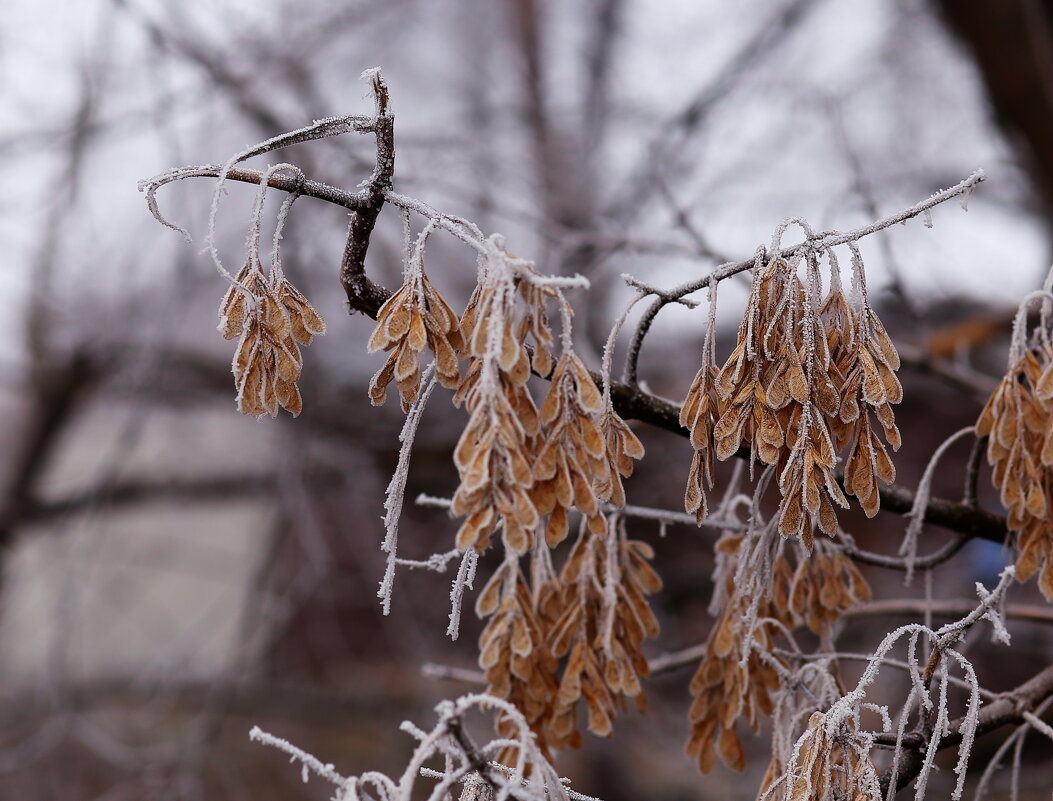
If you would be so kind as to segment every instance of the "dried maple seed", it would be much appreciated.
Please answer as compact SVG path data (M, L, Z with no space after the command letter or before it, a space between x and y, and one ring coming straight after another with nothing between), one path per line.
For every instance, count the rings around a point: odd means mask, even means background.
M1053 386L1053 355L1048 344L1042 343L1016 355L1002 380L992 394L981 413L976 427L977 435L988 437L987 458L993 468L992 479L1008 511L1007 526L1013 533L1017 551L1016 578L1023 583L1037 574L1039 587L1046 599L1053 601L1053 530L1050 526L1048 510L1053 509L1053 398L1050 391Z
M458 327L471 361L454 395L454 403L467 405L469 421L459 440L453 457L462 480L453 499L453 513L466 516L455 541L459 549L474 548L481 552L489 545L491 534L500 524L506 546L519 554L530 550L540 515L531 494L534 484L534 463L540 424L538 412L526 387L530 372L526 349L513 334L515 323L514 296L504 284L497 282L476 288Z
M554 717L549 729L549 741L558 748L574 744L581 739L577 729L577 705L585 702L588 729L599 736L610 736L615 717L630 698L641 708L644 702L640 679L648 674L648 663L642 652L643 641L657 636L659 626L645 598L661 588L661 581L649 564L654 554L648 544L625 539L618 523L613 521L600 535L583 529L558 579L560 615L553 623L548 643L554 656L568 655L554 708Z
M302 411L302 401L297 385L303 365L299 345L310 343L314 335L325 333L325 323L304 296L279 272L267 277L258 261L247 261L225 294L219 309L219 329L226 339L240 338L232 363L239 410L247 414L276 416L280 406L296 416Z
M435 355L436 379L447 388L456 389L460 383L458 353L464 346L457 317L432 284L422 269L407 280L384 304L378 312L376 326L367 344L370 353L380 350L391 351L386 362L371 379L368 392L372 403L378 405L384 404L388 384L395 379L404 411L417 399L420 386L420 356L427 347Z
M871 411L894 449L901 443L890 405L901 401L903 391L894 373L900 362L888 336L860 289L851 303L843 295L838 277L820 304L818 297L818 263L807 260L808 284L797 278L795 262L776 257L757 270L734 350L719 372L711 366L711 344L682 408L680 423L690 430L694 453L685 494L685 508L700 521L706 516L706 490L712 486L713 456L723 461L745 449L759 463L776 466L781 498L779 531L798 538L810 549L815 527L832 536L838 527L835 506L849 506L835 478L838 451L847 449L848 493L856 495L868 516L876 513L879 502L878 482L892 483L895 473L885 447L873 433Z

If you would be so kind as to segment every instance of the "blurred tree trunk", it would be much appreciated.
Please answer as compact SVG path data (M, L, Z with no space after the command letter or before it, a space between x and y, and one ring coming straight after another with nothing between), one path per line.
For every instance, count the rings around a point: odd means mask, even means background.
M974 58L998 121L1030 170L1036 196L1047 218L1047 227L1053 229L1053 0L933 0L945 22Z

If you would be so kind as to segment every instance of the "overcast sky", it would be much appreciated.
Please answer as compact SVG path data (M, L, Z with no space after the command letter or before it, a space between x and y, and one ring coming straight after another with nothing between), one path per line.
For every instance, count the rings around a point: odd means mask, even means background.
M847 229L869 218L852 187L847 140L883 213L893 212L983 166L991 179L972 198L967 215L956 204L936 211L932 231L915 222L886 235L909 289L921 298L966 293L1009 306L1035 283L1050 252L1044 234L1023 209L1024 180L990 121L976 76L917 0L820 1L769 61L746 73L686 148L672 190L716 248L739 259L751 252L786 215L806 216L816 227ZM0 234L7 247L0 280L11 306L20 307L46 238L54 238L63 288L55 310L66 316L92 316L74 303L87 292L104 298L162 281L187 245L149 219L134 183L181 159L190 163L221 161L257 136L197 67L151 46L136 16L115 8L109 0L8 0L0 29L0 156L5 162L6 191L0 197ZM357 72L380 63L390 79L401 148L397 179L427 200L463 212L465 188L489 179L497 210L491 224L507 233L514 250L545 258L530 223L529 171L521 146L496 143L497 169L482 179L463 170L474 136L463 110L472 70L492 70L479 83L499 92L509 81L497 72L508 46L484 25L493 14L483 0L394 4L301 59L321 89L325 114L369 110ZM613 123L604 151L608 198L633 191L627 181L653 139L694 94L709 85L734 53L783 2L728 3L654 3L630 0L616 54ZM237 56L247 38L280 43L322 18L328 6L319 2L258 4L226 0L206 3L131 2L163 25L169 15L227 58L235 70L252 70L255 56ZM552 117L572 113L584 34L582 4L555 4L547 40ZM54 232L48 204L64 201L57 191L67 140L61 135L77 109L86 68L99 100L93 118L101 128L89 144L80 192ZM640 259L611 271L638 270L657 283L674 283L709 266L677 258ZM644 214L635 236L678 237L666 208ZM273 105L295 124L307 122L286 90L275 90ZM877 241L863 243L873 282L880 281L886 256ZM183 220L201 243L203 216L199 207ZM2 324L9 354L19 315L8 312ZM344 184L351 187L365 176L345 174ZM835 133L836 115L843 119L844 139ZM268 100L265 74L255 87Z

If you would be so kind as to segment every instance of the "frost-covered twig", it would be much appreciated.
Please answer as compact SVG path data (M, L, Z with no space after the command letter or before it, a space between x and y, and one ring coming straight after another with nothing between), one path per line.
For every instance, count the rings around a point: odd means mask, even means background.
M699 527L693 515L670 510L628 504L618 510L609 505L604 505L604 512L616 512L625 517L635 518L654 521L665 524L685 525L694 528ZM446 509L452 507L452 499L439 497L421 493L414 499L417 505ZM707 519L701 524L702 528L740 531L745 529L745 524L727 520Z
M397 466L385 494L385 513L384 520L386 535L381 548L387 555L385 573L378 592L378 597L382 600L383 615L389 614L396 566L399 562L397 554L398 529L406 483L408 479L409 461L415 434L421 416L436 382L433 363L426 369L424 387L420 395L409 410L399 437L401 444ZM441 566L445 569L445 560Z
M313 772L336 785L340 801L439 801L447 796L452 787L473 776L492 787L496 801L571 801L597 801L586 796L571 793L566 784L543 756L526 721L512 703L486 694L469 694L452 701L443 701L435 707L439 719L431 731L425 731L407 721L400 728L419 741L398 780L375 771L345 778L330 765L285 740L254 727L250 733L250 739L279 749L290 755L290 759L301 763L304 780ZM464 716L475 711L494 714L509 722L510 736L477 746L464 727ZM516 763L508 767L491 761L491 753L510 747L514 750ZM444 758L445 770L439 771L427 767L427 763L439 756ZM437 781L430 789L423 791L416 785L421 777Z
M363 192L351 192L314 180L306 179L301 182L293 176L271 175L265 178L265 171L235 167L226 170L225 180L258 185L264 182L272 188L291 193L299 189L300 194L351 210L357 210L367 202L367 198ZM182 227L168 220L160 211L155 194L165 185L188 178L199 177L217 178L223 173L224 165L209 164L171 169L139 182L138 190L145 193L148 207L155 218L163 225L189 238L189 233Z
M908 208L863 226L844 232L825 232L810 236L800 244L783 248L777 253L766 254L772 258L779 257L788 258L808 252L819 253L838 246L855 242L862 238L923 214L937 205L958 196L968 197L976 185L987 179L984 170L978 169L958 184L935 194ZM657 314L668 304L719 281L754 267L757 259L752 257L741 261L728 263L718 266L703 278L693 280L667 290L657 297L644 314L639 322L626 359L625 381L631 386L636 386L638 382L637 364L642 344Z
M479 671L432 663L424 663L420 669L421 675L427 678L436 679L444 679L464 682L470 684L486 686L485 674Z
M924 797L925 783L937 752L945 747L945 738L957 734L960 755L955 770L959 777L951 799L960 799L971 746L980 722L981 690L971 664L953 647L979 619L989 618L1000 638L1008 638L997 611L1016 572L1006 567L994 592L977 585L980 603L963 618L935 630L919 624L906 625L889 632L867 660L867 664L855 688L830 705L825 712L815 712L780 773L782 778L768 789L782 788L782 798L825 798L837 785L851 796L877 801L887 794L889 798L910 778L921 775L915 792L918 801ZM882 731L868 732L860 724L861 713L872 706L865 698L894 645L907 638L907 669L911 679L909 694L900 714L897 730L893 733L887 715L882 714ZM947 709L948 691L952 679L945 656L960 665L968 695L967 714L952 723ZM895 747L892 768L879 779L868 756L872 746L882 741ZM932 641L933 651L923 669L917 659L918 643L922 636ZM917 703L921 719L920 731L906 734L905 723ZM837 781L824 776L836 764L846 773ZM937 701L930 699L930 684L938 678Z
M348 780L335 770L332 763L324 764L314 756L306 752L284 739L263 731L257 725L250 730L249 736L250 740L279 749L290 756L290 761L297 761L301 763L303 779L306 784L308 771L312 771L323 778L339 786L345 786Z

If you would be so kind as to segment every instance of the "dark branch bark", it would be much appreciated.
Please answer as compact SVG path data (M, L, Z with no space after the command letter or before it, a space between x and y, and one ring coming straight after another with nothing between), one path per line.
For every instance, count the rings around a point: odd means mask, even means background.
M97 505L108 511L136 504L188 501L197 503L222 502L272 495L279 487L279 477L272 474L241 476L219 476L189 479L149 480L131 481L99 489L95 489L58 499L26 501L19 511L18 523L22 525L47 522L64 515ZM313 488L337 485L341 480L340 474L334 471L313 471L303 477Z
M350 192L313 180L300 181L294 177L275 173L268 180L267 186L283 191L317 199L354 211L365 207L371 200L365 192ZM259 185L263 177L263 172L241 167L228 168L223 179ZM223 171L223 165L204 165L199 168L182 171L171 176L170 180L178 180L191 177L209 177L218 178ZM152 179L145 184L149 184L158 179Z
M1053 38L1053 3L1048 0L1003 0L993 3L982 0L932 0L946 23L973 57L998 121L1008 135L1008 139L1032 167L1028 172L1046 209L1053 208L1053 61L1050 56Z
M372 75L376 109L374 131L376 138L376 161L374 171L364 188L364 203L351 212L345 248L341 263L339 276L352 311L359 311L375 319L380 308L390 295L387 290L373 283L366 275L365 260L371 234L384 203L384 192L392 186L395 156L393 118L390 112L387 86L379 72Z
M902 616L914 618L921 617L928 612L935 616L956 619L962 618L975 609L976 604L970 601L907 599L872 601L845 611L845 617ZM1053 608L1036 604L1010 604L1004 608L1005 618L1045 624L1053 623Z
M11 478L0 504L0 547L5 547L13 541L17 527L32 504L31 498L38 481L48 464L54 445L75 412L84 394L94 382L99 373L97 369L85 355L73 354L67 363L51 371L42 372L34 377L31 398L29 402L30 416L21 428L20 439L11 447L14 452L10 474Z
M1008 533L1004 517L972 506L940 498L930 498L924 521L975 538L984 539L1000 543L1004 542ZM636 419L667 431L686 437L690 433L679 424L679 407L673 403L653 396L622 383L613 383L612 388L612 398L616 411L625 419ZM902 514L910 512L914 502L914 493L908 489L897 485L880 488L881 509ZM747 453L739 455L748 457Z

